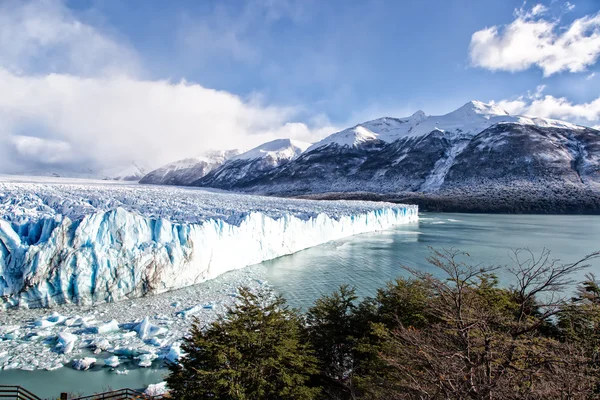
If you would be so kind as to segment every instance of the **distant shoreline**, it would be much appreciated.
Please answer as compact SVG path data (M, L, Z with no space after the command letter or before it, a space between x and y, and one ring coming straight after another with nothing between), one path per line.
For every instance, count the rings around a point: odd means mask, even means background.
M479 190L469 194L464 192L459 194L450 192L433 193L411 192L392 194L381 194L369 192L339 192L299 195L290 197L305 199L322 200L348 200L381 201L396 203L414 204L419 206L419 211L426 212L447 212L503 214L537 214L560 215L600 215L600 192L582 190L568 197L562 194L532 194L525 192L515 193L511 191L505 192L494 190L485 191Z

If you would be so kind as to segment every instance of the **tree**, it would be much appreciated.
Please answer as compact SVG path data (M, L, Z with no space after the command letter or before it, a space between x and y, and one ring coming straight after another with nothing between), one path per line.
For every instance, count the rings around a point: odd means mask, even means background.
M377 332L382 339L381 357L389 367L385 380L371 390L371 398L400 399L515 399L584 398L592 393L595 379L585 367L587 361L578 349L557 340L546 332L552 320L569 302L560 294L571 281L569 275L584 268L585 261L599 255L593 254L573 264L561 264L549 258L547 251L540 256L523 259L521 252L515 252L515 264L510 270L515 278L516 284L510 289L499 289L492 273L497 269L470 265L462 261L468 254L450 250L441 252L435 251L428 261L446 275L443 279L420 271L407 268L415 278L429 288L434 295L428 300L428 309L439 321L427 326L407 326L400 321L396 327L390 330L379 325Z
M320 376L320 384L323 388L324 393L330 398L342 399L349 398L353 399L357 396L353 378L356 370L357 357L355 353L355 348L358 332L354 315L357 297L355 293L355 288L351 288L347 285L342 285L330 295L324 295L315 301L314 306L309 309L306 318L306 333L307 339L315 350L318 358L321 371Z
M171 365L167 383L173 397L181 400L206 398L219 399L314 399L318 394L320 389L308 386L310 377L318 372L317 361L308 345L301 342L302 321L297 311L288 309L282 297L274 297L268 292L253 293L248 288L241 288L239 292L238 303L227 311L225 315L203 330L196 320L192 326L189 336L185 338L182 348L186 355L178 365Z

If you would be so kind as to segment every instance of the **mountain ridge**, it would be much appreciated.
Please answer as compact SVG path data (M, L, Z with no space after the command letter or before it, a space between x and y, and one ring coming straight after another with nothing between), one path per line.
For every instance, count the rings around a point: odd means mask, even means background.
M511 115L496 105L471 101L456 110L440 116L428 116L420 110L406 118L385 117L369 121L335 133L318 142L297 151L279 162L265 162L266 159L237 156L190 183L195 186L279 196L310 196L331 193L369 193L378 195L395 196L402 193L419 193L429 198L457 195L468 200L468 192L479 195L487 191L501 197L502 189L515 195L539 192L540 198L558 196L563 202L584 192L586 199L590 193L600 193L600 131L563 121L522 115ZM283 145L292 143L284 140Z

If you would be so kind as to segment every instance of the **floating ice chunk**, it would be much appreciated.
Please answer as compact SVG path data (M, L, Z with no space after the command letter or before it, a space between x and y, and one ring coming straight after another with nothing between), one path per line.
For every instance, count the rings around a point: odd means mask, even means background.
M152 361L158 357L156 354L152 353L147 353L139 356L139 361L138 366L141 367L146 368L151 366L152 365Z
M9 364L4 366L3 370L17 369L20 365L18 361L15 361Z
M74 347L75 343L77 339L77 336L69 332L67 332L63 331L58 334L58 343L59 345L62 349L63 354L67 354L71 353Z
M103 338L95 338L90 344L90 346L94 348L96 350L105 351L110 349L111 345L108 340L107 340Z
M133 329L138 333L138 336L143 340L149 339L155 336L163 334L167 332L166 328L154 325L150 322L148 317L145 317L143 321Z
M208 308L212 308L212 304L207 304L205 305L198 305L190 307L181 311L177 313L177 315L185 319L186 319L196 314L202 310Z
M72 364L72 368L78 370L83 370L83 371L87 370L93 366L97 361L97 359L92 357L84 357L86 358L78 359L74 360Z
M166 394L168 391L167 386L167 382L159 382L161 383L154 384L150 384L145 391L144 394L151 396L158 396Z
M129 372L129 370L115 370L115 373L119 375L127 375Z
M7 333L3 336L3 340L14 340L20 337L20 332L18 329Z
M180 343L176 343L172 344L168 353L165 358L167 360L172 363L177 363L179 360L183 355L183 353L180 347Z
M166 340L167 339L160 339L156 337L153 337L150 342L153 345L157 347L162 347L164 344Z
M6 325L4 326L0 326L0 335L3 335L17 331L21 327L18 325Z
M34 322L34 325L41 328L45 328L54 326L63 323L67 320L67 317L61 315L55 312L51 316L44 318L42 318Z
M119 326L117 321L113 319L109 322L108 323L102 324L92 329L98 334L102 334L119 331Z
M115 368L119 366L120 365L119 358L116 356L112 356L104 360L105 365L109 367Z
M61 363L55 363L57 364L48 365L45 369L45 370L50 371L56 370L62 368L64 365Z
M64 325L68 327L75 327L80 326L84 323L84 319L80 316L76 315L76 316L69 318L66 321L65 319Z
M116 349L115 348L114 354L119 356L130 357L134 357L138 355L139 353L138 349L137 349L133 347L120 347Z

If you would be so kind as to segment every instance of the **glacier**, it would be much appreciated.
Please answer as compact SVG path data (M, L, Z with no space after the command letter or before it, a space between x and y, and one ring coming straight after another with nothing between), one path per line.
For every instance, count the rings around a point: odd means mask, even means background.
M352 235L382 230L418 219L418 206L387 203L344 201L318 201L264 197L197 189L55 179L26 179L0 178L0 296L3 306L46 307L62 303L91 304L116 301L160 293L206 281L226 272Z

